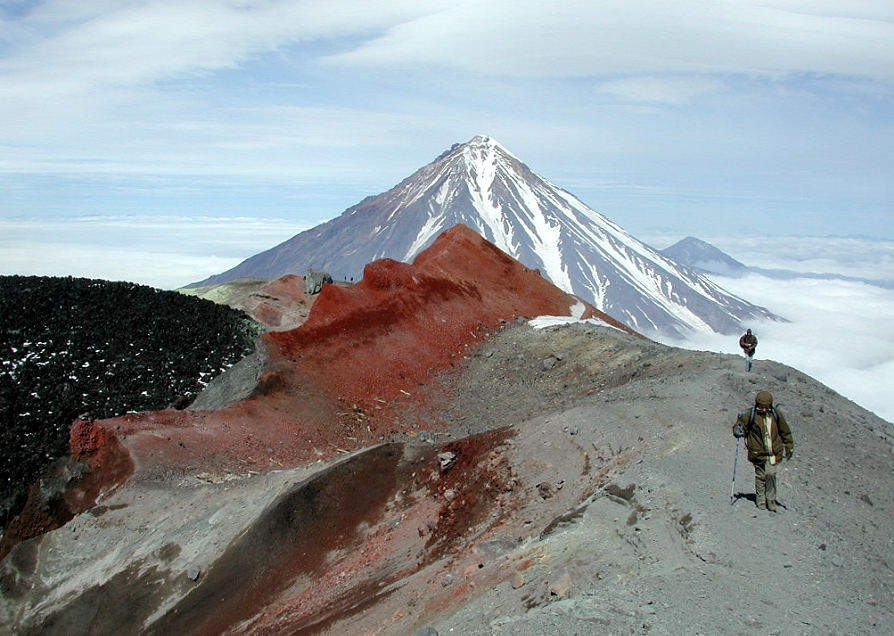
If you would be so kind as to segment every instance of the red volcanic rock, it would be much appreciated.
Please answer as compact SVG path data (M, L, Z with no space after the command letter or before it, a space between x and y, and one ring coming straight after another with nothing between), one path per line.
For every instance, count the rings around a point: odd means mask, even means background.
M571 306L583 302L556 287L534 270L528 269L465 226L459 225L445 232L410 265L387 259L368 264L361 282L349 288L325 286L305 324L297 330L268 335L275 351L291 360L305 377L350 403L370 407L374 400L384 404L403 395L412 395L438 373L452 366L502 321L546 315L570 315ZM596 317L627 331L626 327L585 303L584 317Z
M305 323L291 331L266 333L262 341L269 358L251 397L221 411L169 411L132 415L103 423L125 437L139 468L153 472L210 470L239 472L268 470L298 465L391 439L414 428L438 426L437 407L444 396L438 376L461 363L466 354L507 320L542 315L570 315L570 307L582 303L505 254L467 227L459 225L443 233L412 265L385 259L368 264L362 280L353 286L324 285ZM587 304L584 317L596 316L621 329L627 328ZM294 281L283 279L277 285L293 286Z
M94 421L79 419L72 424L70 431L70 448L72 457L84 461L89 464L90 471L99 475L110 483L128 475L132 472L134 467L114 432Z
M265 285L262 289L262 291L272 296L283 298L293 301L306 304L309 300L303 289L304 281L302 277L293 274L289 274L273 280Z
M0 558L4 557L15 543L46 533L62 526L76 515L92 507L101 493L106 493L118 486L132 473L134 466L129 454L124 448L116 435L94 422L77 419L71 426L70 437L71 455L56 462L42 478L29 489L24 509L8 525L0 543Z
M72 425L70 431L71 458L84 466L76 482L66 489L65 498L68 507L73 514L77 514L93 506L99 496L113 489L133 473L134 465L130 456L116 435L96 422L78 419Z
M305 318L312 301L305 293L303 287L305 281L302 277L290 274L273 280L262 287L258 295L258 303L250 312L253 317L260 322L275 330L293 328L301 323Z

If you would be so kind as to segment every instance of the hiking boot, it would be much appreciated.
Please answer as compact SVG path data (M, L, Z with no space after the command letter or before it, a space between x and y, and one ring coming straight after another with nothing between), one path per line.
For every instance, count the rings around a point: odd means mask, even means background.
M772 512L776 512L778 508L777 504L775 500L768 500L766 506L768 510Z
M767 503L764 501L758 501L756 504L757 508L762 510L766 510L767 508Z

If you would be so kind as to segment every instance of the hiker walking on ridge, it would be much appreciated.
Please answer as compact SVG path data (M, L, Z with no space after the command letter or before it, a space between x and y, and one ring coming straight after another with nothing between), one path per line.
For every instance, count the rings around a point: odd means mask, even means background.
M746 371L751 371L752 363L758 342L757 337L753 334L750 328L739 338L739 345L746 357Z
M784 459L788 460L792 458L794 445L792 433L782 412L773 406L773 396L769 391L763 390L757 393L754 406L740 415L733 428L733 435L738 438L745 438L745 444L748 451L748 459L755 467L755 488L756 504L759 509L777 510L777 490L776 477L777 467Z

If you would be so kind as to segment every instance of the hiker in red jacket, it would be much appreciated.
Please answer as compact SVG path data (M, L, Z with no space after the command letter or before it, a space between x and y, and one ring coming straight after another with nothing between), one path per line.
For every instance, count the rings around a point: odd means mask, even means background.
M746 358L746 371L750 371L752 366L753 357L755 353L758 342L757 337L753 334L750 328L739 338L739 346L741 347Z

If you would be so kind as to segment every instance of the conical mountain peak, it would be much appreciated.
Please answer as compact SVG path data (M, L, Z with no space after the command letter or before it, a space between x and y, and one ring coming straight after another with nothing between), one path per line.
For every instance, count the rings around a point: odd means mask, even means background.
M474 137L469 141L467 145L471 146L480 145L500 145L498 142L487 135L479 134Z
M384 257L409 263L442 232L458 224L465 225L526 266L535 269L561 289L574 294L644 335L684 336L692 331L737 332L743 320L772 316L765 310L725 292L704 276L656 252L570 194L539 176L490 136L478 135L465 144L456 144L389 191L362 201L331 221L304 232L222 274L196 285L216 284L242 277L272 278L291 273L303 274L310 268L327 270L336 279L359 280L366 264Z
M468 142L464 144L460 144L460 146L470 150L497 151L508 152L497 140L487 135L477 135Z
M434 163L444 159L449 163L457 161L461 161L472 169L480 168L489 169L495 169L499 168L510 169L521 163L518 158L492 137L485 135L477 135L467 142L462 144L454 144L451 149L440 156Z
M415 174L409 179L419 182L418 176L428 179L429 173L440 171L446 176L468 180L471 185L479 190L487 190L500 170L517 171L521 168L526 169L521 162L496 140L486 135L477 135L465 144L455 144L431 164Z
M509 159L518 160L506 148L493 138L485 135L478 135L473 138L467 143L460 146L466 156L477 162L492 162Z

